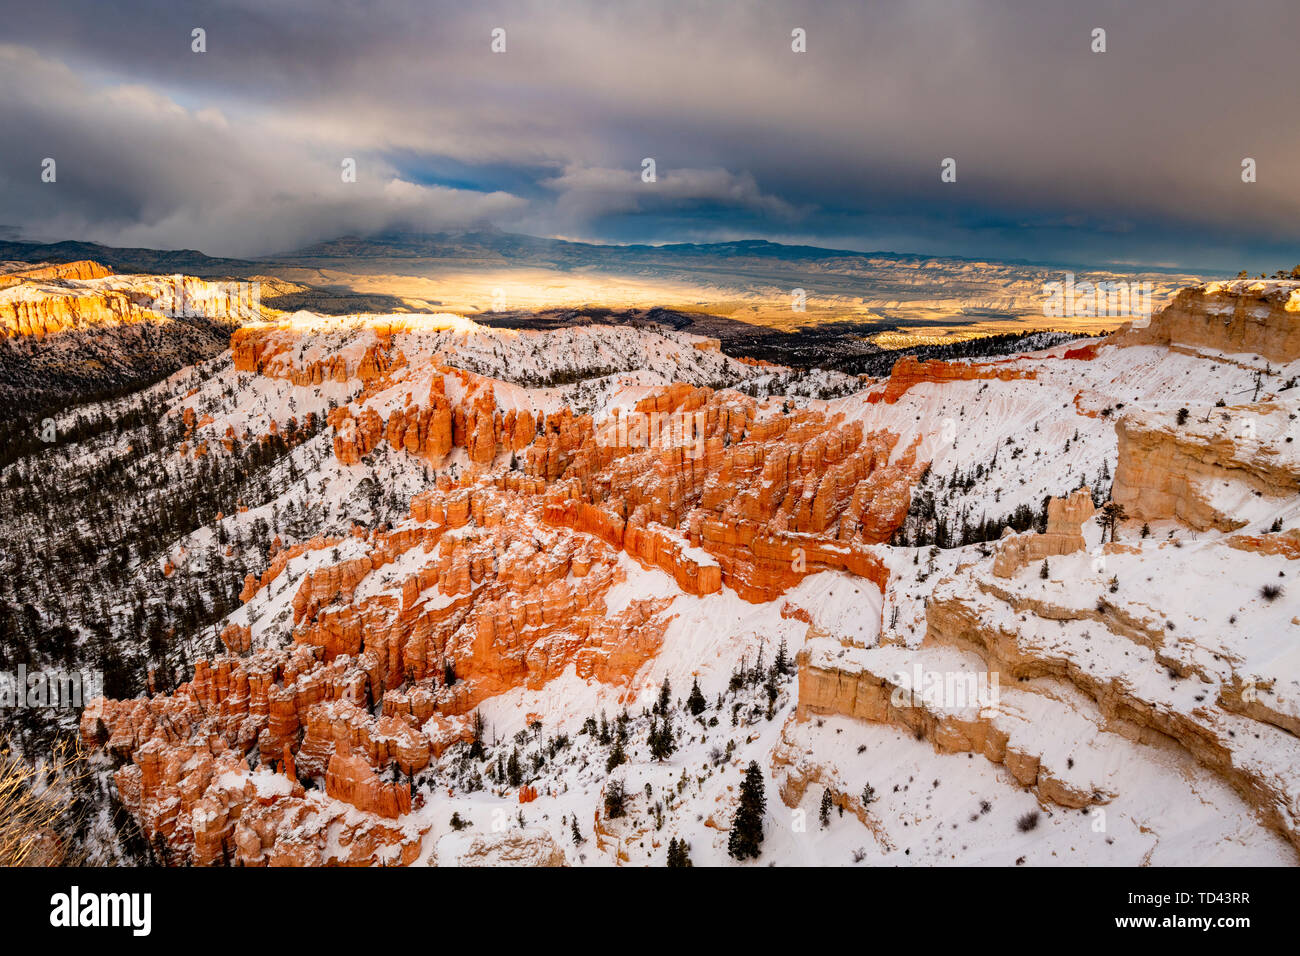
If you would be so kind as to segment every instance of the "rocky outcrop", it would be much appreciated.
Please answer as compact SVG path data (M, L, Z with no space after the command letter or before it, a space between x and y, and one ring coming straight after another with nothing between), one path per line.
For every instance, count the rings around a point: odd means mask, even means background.
M1235 549L1255 553L1277 555L1290 560L1300 560L1300 528L1294 528L1286 531L1261 535L1235 535L1227 539L1227 545Z
M943 383L956 381L1033 379L1037 376L1034 371L1017 368L1001 362L979 363L967 363L947 362L938 359L921 361L910 355L901 358L894 364L889 378L882 389L869 393L865 399L871 403L895 404L910 388L923 383Z
M1007 684L1046 678L1071 687L1093 702L1110 728L1132 740L1159 745L1173 743L1229 784L1260 813L1262 819L1300 849L1300 802L1295 759L1300 756L1300 743L1288 731L1285 720L1262 720L1264 707L1231 706L1235 683L1224 685L1223 706L1213 706L1202 692L1183 705L1169 688L1169 676L1193 677L1204 687L1213 687L1220 677L1177 642L1169 642L1158 623L1104 602L1084 607L1050 603L977 580L959 578L938 588L927 605L926 645L972 651ZM1075 621L1089 622L1081 649L1060 638L1060 628ZM1038 621L1053 623L1051 629L1035 626ZM1259 693L1250 694L1250 702L1262 701Z
M1300 282L1246 279L1223 282L1211 282L1180 291L1167 306L1144 326L1134 323L1124 327L1108 340L1119 346L1154 345L1177 346L1211 349L1230 354L1252 353L1276 363L1288 363L1300 358Z
M255 310L234 293L196 279L175 280L169 277L100 275L101 269L90 262L50 268L65 275L44 277L20 273L0 277L0 400L42 404L44 397L76 396L83 401L87 392L116 389L157 379L187 365L212 358L225 349L233 326L254 316ZM212 311L200 310L194 315L175 309L176 300L193 296Z
M343 464L357 464L383 440L401 451L426 459L437 467L455 447L465 448L471 461L478 465L489 465L499 453L521 451L536 438L536 423L532 411L511 409L503 411L497 408L492 383L481 380L470 382L474 397L453 406L447 397L444 377L440 374L433 378L426 401L422 404L407 403L405 407L393 410L385 420L373 407L365 406L356 414L352 406L344 406L331 411L328 421L334 429L334 453ZM467 374L454 369L442 369L443 373L470 380Z
M1090 489L1084 486L1065 498L1052 498L1049 503L1046 529L1044 533L1029 532L1017 534L1006 528L998 544L992 572L999 577L1010 577L1026 566L1040 562L1050 557L1069 554L1082 550L1086 547L1082 531L1083 524L1092 518L1095 512Z
M171 327L177 317L199 317L232 324L261 317L253 302L242 297L239 289L190 277L175 279L160 277L116 276L96 263L81 262L34 271L71 270L67 275L46 277L22 272L0 277L0 337L49 336L101 327L148 323Z
M78 260L74 262L37 265L0 274L0 290L30 280L41 281L53 279L69 279L84 280L102 278L113 274L112 270L102 264L89 260Z
M364 812L373 813L385 818L397 818L411 811L411 793L408 785L399 783L382 783L373 768L361 757L355 754L347 755L337 752L331 756L326 775L326 792L328 796L347 803Z
M885 571L866 546L888 540L907 515L912 487L924 467L911 448L891 462L897 438L886 431L866 433L861 424L811 411L759 418L757 403L742 396L679 384L652 392L624 416L617 411L598 428L590 416L577 416L567 409L537 421L530 411L497 409L491 385L460 370L442 369L430 388L428 404L393 411L386 422L371 408L341 407L330 413L336 457L345 464L357 463L384 439L410 453L440 459L453 447L465 448L472 462L484 467L507 451L523 466L494 479L501 490L541 496L545 521L596 537L647 565L665 570L688 594L709 594L727 584L751 602L771 599L812 573L837 568L883 581ZM455 406L447 402L444 377L453 375L468 396Z
M320 359L303 359L300 363L294 353L300 342L290 328L271 323L258 323L235 330L231 337L230 346L236 370L287 380L298 386L318 386L328 381L343 382L354 380L370 385L405 364L405 356L392 347L391 330L381 327L375 328L372 340L366 344L331 353Z
M83 739L126 763L117 775L118 787L150 838L159 833L180 859L277 858L270 818L260 820L256 845L238 843L236 825L253 794L241 784L208 793L228 769L190 769L201 752L243 776L250 757L322 787L325 797L381 819L401 820L412 808L408 780L444 748L467 735L462 719L482 701L519 686L540 687L572 666L579 678L624 684L656 653L668 623L671 597L627 601L616 613L608 610L604 596L624 576L610 548L595 538L540 523L540 500L487 483L462 488L443 478L439 488L413 500L410 519L390 531L362 532L353 537L350 556L302 574L292 600L294 646L250 653L250 629L232 623L221 636L234 655L196 664L194 679L169 697L94 702L82 723ZM425 559L411 571L363 600L356 598L360 584L412 551ZM254 594L295 556L328 546L327 538L276 551L268 574L245 585ZM219 824L200 835L183 825L206 796ZM297 819L303 808L274 819Z
M1117 420L1118 460L1112 497L1130 517L1146 520L1175 519L1199 530L1233 531L1249 523L1238 512L1244 501L1255 495L1283 499L1294 496L1300 488L1300 451L1295 443L1286 441L1293 428L1288 407L1275 403L1263 403L1210 409L1179 422L1179 414L1148 412L1128 414Z
M564 854L547 831L536 828L525 828L474 837L469 846L457 859L457 865L464 867L562 867L567 865Z
M246 575L239 599L246 604L262 589L270 586L283 572L290 561L309 551L335 547L344 539L336 537L327 537L318 535L309 540L285 547L277 536L271 547L269 567L260 576L252 574Z
M62 332L78 330L101 324L119 324L160 320L155 314L139 306L132 296L125 292L105 291L94 295L73 293L44 295L28 298L13 296L0 299L0 333L4 336L50 336Z
M97 699L82 713L81 734L88 745L100 747L125 763L114 777L124 803L134 813L149 839L161 836L176 862L271 862L287 849L277 847L271 820L322 814L336 821L349 816L345 804L364 814L395 819L411 809L407 783L381 783L377 774L391 766L408 775L428 764L430 748L411 718L371 716L364 706L378 687L382 693L383 664L372 652L324 663L305 646L283 651L260 651L248 657L222 657L196 664L194 678L170 696L118 701ZM364 822L352 821L350 829L370 832L372 857L347 862L384 862L392 852L409 853L412 845L405 837L383 842ZM247 811L259 814L257 849L236 831ZM319 861L328 856L327 827L310 846L295 850ZM318 790L307 799L299 778L324 784L325 795L339 804L322 803ZM284 798L288 803L269 816L262 810ZM267 771L249 771L248 757L253 756ZM287 776L267 772L277 763L287 769ZM297 842L303 836L285 831L280 835Z
M196 855L195 863L224 862L245 866L378 866L411 865L421 858L429 824L386 820L373 814L359 814L344 803L319 797L315 790L301 798L263 798L245 807L233 825L223 817L220 807L204 811L214 814L212 826L226 820L216 832L222 835L221 846L233 841L234 853L226 852L225 860L212 860ZM224 836L225 828L232 830L228 842Z
M693 433L680 447L646 449L610 442L611 428L632 430L621 421L598 431L580 420L546 419L544 435L555 439L529 449L525 473L547 480L545 520L596 535L647 565L663 568L689 593L708 593L724 583L749 601L769 601L817 570L840 569L882 582L885 571L866 546L889 539L907 514L912 486L924 467L909 450L890 463L897 439L888 432L866 433L861 425L811 411L759 419L753 404L705 389L677 389L647 400L653 413L691 416Z
M1068 766L1047 759L1026 723L1013 712L1000 711L998 685L988 683L988 674L949 654L927 663L926 672L943 676L945 684L930 688L918 685L901 665L912 656L898 648L843 650L837 643L820 639L799 655L799 691L798 720L807 720L811 714L840 714L862 720L899 726L945 752L980 754L992 763L1003 765L1019 785L1036 790L1042 800L1073 808L1108 802L1111 797L1102 784L1075 770L1073 758ZM796 800L803 794L801 785L792 795Z

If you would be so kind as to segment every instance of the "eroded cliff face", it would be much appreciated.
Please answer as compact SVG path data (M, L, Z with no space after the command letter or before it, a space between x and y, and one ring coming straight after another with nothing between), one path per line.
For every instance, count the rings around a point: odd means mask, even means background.
M999 545L992 572L999 577L1010 577L1027 566L1054 556L1071 554L1084 548L1083 524L1093 517L1095 510L1090 489L1083 487L1066 498L1054 498L1049 502L1046 530L1041 534L1034 533L1014 534L1007 528Z
M868 402L894 404L911 388L922 383L941 383L978 380L1007 381L1018 379L1034 379L1034 371L1014 367L1006 362L973 363L969 362L946 362L938 359L921 361L907 355L895 363L883 388L869 393L866 398ZM1079 354L1066 356L1072 358L1086 357Z
M408 718L369 715L370 688L381 682L382 664L374 653L323 664L306 646L198 662L193 679L170 696L121 701L98 699L84 710L81 727L84 740L126 762L114 777L121 797L150 840L163 842L170 863L265 865L412 863L421 848L421 828L389 823L411 807L407 781L380 782L375 768L404 767L408 775L429 762L429 743ZM325 787L307 792L298 778L320 778ZM250 770L248 754L260 752L263 769Z
M0 392L11 393L28 405L39 405L35 399L49 393L105 390L152 378L216 356L226 348L231 330L242 322L263 318L260 309L239 288L188 277L118 276L94 262L77 262L0 274Z
M1223 642L1176 640L1142 604L1118 599L1084 607L1047 585L1040 589L1031 574L1005 588L985 568L942 583L927 605L927 633L919 648L846 649L828 641L814 641L800 658L799 718L831 713L901 727L945 753L974 753L1000 766L1045 804L1076 808L1109 804L1126 791L1124 763L1159 764L1158 754L1171 745L1230 786L1273 828L1300 850L1300 779L1296 779L1300 748L1289 691L1275 697L1275 677L1227 666ZM1213 653L1226 664L1204 667ZM935 678L933 685L917 686L921 675Z
M1286 500L1300 492L1300 444L1292 439L1300 435L1295 420L1296 403L1268 402L1209 409L1192 417L1175 411L1128 413L1117 421L1118 463L1112 495L1131 517L1147 520L1174 519L1198 530L1233 531L1246 525L1260 505L1251 499Z
M364 406L356 415L350 405L332 411L329 420L335 431L333 452L344 464L357 464L382 441L401 451L423 458L436 466L441 465L454 448L465 448L470 461L477 465L488 465L501 453L523 451L537 438L537 425L532 410L502 410L497 407L492 381L452 368L439 368L423 401L407 401L403 407L391 410L386 420L372 406ZM467 393L460 402L453 406L446 393L448 377Z
M705 595L727 585L748 601L770 601L809 574L828 569L845 570L883 584L886 572L867 546L889 539L906 515L912 487L924 467L911 447L890 463L898 438L887 431L866 432L861 425L811 411L759 418L753 401L704 389L675 388L640 403L632 414L683 415L699 429L682 447L646 450L618 443L618 430L628 427L616 418L596 434L587 420L546 419L544 435L528 453L526 474L552 480L545 492L547 521L593 533L647 565L663 568L686 592Z
M1178 346L1211 349L1228 354L1251 353L1277 363L1287 363L1300 359L1300 282L1246 279L1223 282L1212 282L1180 291L1165 308L1150 319L1147 325L1130 324L1110 339L1119 346L1148 345Z
M0 290L27 281L57 279L76 279L80 280L102 278L113 274L111 269L96 262L88 260L79 260L74 262L51 264L45 264L28 267L17 268L0 273Z
M250 298L242 297L239 289L190 277L117 276L95 262L80 262L16 272L0 276L0 337L45 336L88 329L97 326L148 322L165 324L178 317L205 318L234 324L263 317Z
M1172 537L1101 544L1088 489L1050 503L1047 534L1005 535L994 552L959 565L932 588L924 604L925 630L920 644L861 647L817 636L801 654L798 720L833 714L902 728L945 753L974 753L1001 767L1045 805L1084 808L1126 799L1125 761L1156 766L1170 747L1234 790L1259 817L1300 851L1300 729L1294 632L1300 621L1278 603L1283 587L1256 589L1256 582L1292 577L1290 566L1300 555L1294 532L1215 537L1187 547ZM1180 433L1170 420L1161 437L1187 459L1162 464L1163 480L1238 482L1253 490L1243 500L1276 511L1296 496L1286 443L1270 429L1291 421L1278 407L1249 406L1258 428L1248 445L1221 437L1213 425ZM1130 480L1137 470L1122 426L1115 500L1126 502L1131 516L1167 519L1226 530L1249 523L1172 494ZM834 773L816 763L785 758L789 799L797 800L804 782ZM1048 557L1050 573L1038 573Z
M1104 782L1088 774L1094 769L1070 756L1068 766L1051 745L1035 737L1031 707L1004 708L997 668L963 652L965 645L937 640L932 622L921 651L898 645L878 648L844 647L825 639L812 640L798 658L800 676L798 720L807 720L811 714L838 714L901 727L948 753L979 753L991 762L1005 767L1017 782L1036 791L1043 801L1073 808L1108 802L1112 795ZM1013 578L1031 564L1036 571L1041 560L1082 552L1086 546L1082 528L1094 513L1090 490L1082 488L1067 497L1050 501L1046 533L1004 534L987 569L997 578ZM1051 719L1076 725L1075 739L1095 736L1100 728L1072 709ZM938 589L927 601L927 622L942 612ZM921 675L937 675L941 680L930 686Z
M594 536L647 566L662 568L689 594L709 594L726 585L751 602L771 600L812 572L839 568L883 583L883 567L865 548L888 539L906 516L912 487L927 463L917 460L914 446L895 456L897 437L885 430L867 432L860 423L810 410L778 415L739 394L677 384L640 399L625 414L618 406L598 426L590 415L576 415L568 408L545 414L526 408L499 409L491 381L454 368L436 366L424 401L407 400L385 417L364 399L331 412L336 457L345 464L358 464L382 442L439 465L453 449L464 449L471 464L483 470L509 455L512 465L499 482L504 489L541 498L544 521ZM386 378L367 384L367 394L380 394L392 385Z
M1224 702L1223 693L1232 694L1234 676L1205 668L1198 673L1194 656L1170 644L1155 621L1135 626L1123 608L1079 608L1028 598L1021 593L982 587L982 595L946 593L930 603L927 642L972 649L1007 682L1046 677L1073 687L1090 699L1115 733L1146 743L1170 740L1236 789L1263 818L1300 849L1300 803L1295 759L1300 756L1300 741L1275 721L1261 721L1264 707L1252 714ZM1051 628L1033 622L1085 623L1085 629L1128 651L1126 666L1090 661L1084 649L1051 639ZM1026 615L1030 627L991 623L986 610L993 605ZM1191 683L1192 695L1157 687L1161 667Z

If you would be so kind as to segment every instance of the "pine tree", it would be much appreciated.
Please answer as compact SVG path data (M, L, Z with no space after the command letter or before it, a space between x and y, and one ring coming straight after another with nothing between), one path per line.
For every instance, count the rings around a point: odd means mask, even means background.
M575 846L584 843L584 838L579 830L576 813L575 813L571 819L571 828L572 838Z
M822 795L819 812L819 818L823 829L829 824L829 820L832 803L832 798L829 789L825 789Z
M691 691L686 703L689 711L693 716L698 716L707 708L707 704L698 685L698 678L696 678L693 683Z
M670 720L666 715L662 724L652 719L649 740L649 746L651 754L656 760L662 761L672 755L677 750Z
M728 852L735 859L757 858L761 853L761 845L763 838L763 816L766 804L762 773L756 761L751 761L746 770L740 793L740 801L728 841Z
M1099 522L1104 532L1109 529L1111 542L1115 541L1117 525L1127 519L1127 514L1123 506L1111 500L1103 506Z
M780 642L776 658L774 663L778 673L784 676L790 674L793 669L787 653L787 645L784 636Z
M670 703L671 695L671 689L669 681L666 676L661 688L655 708L655 712L660 713L666 713Z
M616 819L625 815L626 796L622 780L613 779L607 784L604 798L605 814L608 819Z
M667 856L667 867L689 867L693 866L689 856L689 845L684 841L673 837L670 841Z
M470 759L482 759L485 755L483 740L485 728L484 719L480 711L476 710L474 714L473 725L473 735L469 753Z
M627 758L624 750L622 736L617 736L614 741L614 745L607 759L606 768L607 773L611 772L616 768L626 762Z
M1045 559L1039 570L1039 577L1045 580L1050 577L1050 569L1047 560Z

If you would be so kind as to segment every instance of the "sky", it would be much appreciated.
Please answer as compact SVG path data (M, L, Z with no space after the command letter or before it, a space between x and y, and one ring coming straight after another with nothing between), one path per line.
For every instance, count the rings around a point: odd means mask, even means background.
M291 0L206 3L0 0L0 237L92 240L117 245L199 249L213 255L256 257L343 235L452 230L490 224L503 230L598 242L700 242L755 238L849 249L1088 264L1266 272L1300 263L1300 56L1300 4L1292 0L1087 0L821 0L798 3L747 0L326 3ZM956 182L941 181L943 160L955 159ZM355 160L356 182L343 182L343 160ZM1256 182L1241 181L1246 158L1255 160ZM41 181L45 159L55 160L55 182ZM644 159L655 160L655 182L642 181ZM796 28L806 35L806 52L791 50ZM194 52L193 30L203 29L206 52ZM1092 51L1097 28L1105 30L1105 52ZM491 50L497 28L504 30L505 52Z

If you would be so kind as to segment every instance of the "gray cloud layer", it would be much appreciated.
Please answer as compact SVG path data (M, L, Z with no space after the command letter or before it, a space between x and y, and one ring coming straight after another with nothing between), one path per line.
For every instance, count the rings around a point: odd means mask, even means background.
M0 221L40 236L195 248L235 256L270 252L345 233L397 228L435 229L482 221L539 234L619 241L669 241L756 236L858 248L1091 262L1134 261L1268 270L1300 259L1300 142L1294 116L1300 5L1284 0L1227 3L952 0L621 3L350 4L340 9L293 0L207 4L199 14L171 2L11 4L0 54L0 122L8 135L0 153ZM1259 182L1242 184L1239 164L1247 156L1258 160ZM340 182L341 158L357 158L358 182ZM940 183L939 162L957 158L958 182ZM490 53L490 30L506 28L507 53ZM58 183L40 183L40 162L57 159ZM789 50L793 27L807 29L808 53ZM1108 52L1089 51L1092 28L1106 28ZM641 159L656 159L658 183L641 183ZM207 30L207 53L190 52L192 28Z

